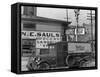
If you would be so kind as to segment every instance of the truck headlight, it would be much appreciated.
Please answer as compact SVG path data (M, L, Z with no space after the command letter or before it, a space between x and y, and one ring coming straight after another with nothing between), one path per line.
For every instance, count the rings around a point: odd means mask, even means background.
M39 57L37 57L36 60L36 62L39 62L41 58Z

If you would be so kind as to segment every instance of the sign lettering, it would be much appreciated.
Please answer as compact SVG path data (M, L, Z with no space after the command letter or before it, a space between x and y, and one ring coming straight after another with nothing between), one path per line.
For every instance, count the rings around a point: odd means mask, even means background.
M47 32L33 31L22 31L22 38L25 39L36 39L36 48L48 48L48 44L53 43L55 43L61 41L61 33L59 32Z

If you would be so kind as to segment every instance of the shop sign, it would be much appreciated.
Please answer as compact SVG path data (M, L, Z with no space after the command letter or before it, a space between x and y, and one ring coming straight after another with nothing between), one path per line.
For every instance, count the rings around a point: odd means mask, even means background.
M91 44L89 43L68 43L68 53L80 53L87 52L91 52Z
M76 27L75 30L75 35L76 33L77 32L78 35L84 35L85 33L85 28L78 28L78 33L76 30Z
M66 32L67 35L71 35L70 34L72 35L77 33L76 32L79 34L77 35L84 35L85 33L85 28L81 27L82 28L78 28L78 33L76 30L76 28L67 29Z
M36 39L36 48L48 48L48 44L53 43L55 43L61 41L61 33L59 32L47 32L33 31L23 31L22 34L22 38L25 39Z
M21 34L22 38L25 39L36 39L37 33L36 31L22 31Z

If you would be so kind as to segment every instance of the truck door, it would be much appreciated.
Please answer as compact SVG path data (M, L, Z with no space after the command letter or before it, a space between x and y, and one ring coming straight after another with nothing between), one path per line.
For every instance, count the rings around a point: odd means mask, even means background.
M65 65L64 62L64 53L62 44L58 44L57 47L57 66L60 67L61 65L61 67Z

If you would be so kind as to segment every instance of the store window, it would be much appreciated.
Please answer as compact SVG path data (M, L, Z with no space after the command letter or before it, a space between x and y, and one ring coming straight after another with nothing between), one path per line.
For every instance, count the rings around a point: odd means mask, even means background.
M47 49L40 49L40 55L49 54L49 50Z
M22 56L29 56L33 54L35 55L36 48L35 47L35 40L29 39L22 39Z

